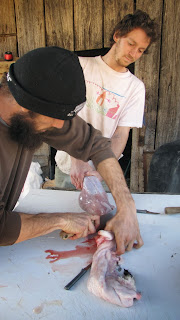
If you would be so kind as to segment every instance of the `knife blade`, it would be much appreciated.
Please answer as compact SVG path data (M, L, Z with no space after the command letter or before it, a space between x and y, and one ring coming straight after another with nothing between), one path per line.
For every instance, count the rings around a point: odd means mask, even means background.
M82 277L87 271L91 266L91 262L90 264L81 270L76 277L73 278L64 288L64 289L68 290Z
M151 214L161 214L157 212L153 212L143 209L137 209L137 211L136 209L137 213Z

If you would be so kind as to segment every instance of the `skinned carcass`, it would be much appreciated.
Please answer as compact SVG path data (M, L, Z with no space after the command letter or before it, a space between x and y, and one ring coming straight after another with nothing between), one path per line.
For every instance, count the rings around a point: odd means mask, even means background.
M100 230L96 241L97 243L97 249L93 257L92 265L87 287L90 292L99 297L111 303L118 305L122 307L129 307L133 305L133 300L135 299L139 300L141 298L141 294L136 292L135 281L131 274L125 269L123 275L120 275L119 269L123 261L121 257L116 255L116 244L113 233L106 231Z

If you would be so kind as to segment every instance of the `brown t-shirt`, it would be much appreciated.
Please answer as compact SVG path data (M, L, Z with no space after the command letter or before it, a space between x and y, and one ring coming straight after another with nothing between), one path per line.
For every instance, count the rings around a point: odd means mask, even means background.
M21 220L18 212L12 212L13 209L20 195L32 160L33 152L11 140L8 134L8 126L0 121L0 245L11 245L16 241L19 235L21 226ZM74 157L86 161L91 159L96 167L102 161L108 158L115 157L111 149L110 140L106 138L102 137L101 133L79 117L77 115L74 119L66 121L62 129L53 129L44 133L44 141L56 149L65 151Z

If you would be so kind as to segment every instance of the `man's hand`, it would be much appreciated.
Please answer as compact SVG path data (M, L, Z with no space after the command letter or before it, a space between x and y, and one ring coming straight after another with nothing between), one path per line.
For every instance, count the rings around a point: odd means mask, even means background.
M123 254L127 250L131 250L133 246L137 248L141 247L143 245L143 241L140 234L139 229L137 217L135 204L130 192L125 181L123 173L119 164L117 160L113 158L110 158L103 161L98 164L98 171L102 177L103 177L109 188L116 203L117 211L116 215L107 223L105 230L112 231L115 235L116 242L117 246L117 254ZM136 242L136 244L133 243Z
M132 206L128 206L130 207L123 211L127 213L125 214L122 212L117 212L115 216L109 221L108 221L104 230L111 231L115 234L115 236L117 247L117 251L115 252L119 255L123 254L126 251L130 251L133 247L138 248L139 248L143 245L143 241L140 234L138 223L136 215L132 214L131 207Z
M68 239L74 240L82 237L86 237L89 234L95 233L97 228L99 227L100 221L100 216L87 213L84 212L80 213L73 213L65 212L67 213L61 214L62 221L62 225L61 229L68 234L72 234L74 235Z
M90 163L84 162L82 161L71 157L71 172L70 170L71 183L75 186L77 190L81 190L83 187L83 181L85 176L95 175L96 176L100 179L100 176L97 171L94 170L89 164Z
M64 231L69 234L70 233L75 235L69 239L77 239L81 237L85 237L89 234L95 233L97 228L99 227L100 221L100 217L98 216L83 212L79 213L65 212L67 213L47 213L31 214L19 213L21 220L21 228L19 236L15 243L18 243L26 240L44 235L56 230L60 229Z

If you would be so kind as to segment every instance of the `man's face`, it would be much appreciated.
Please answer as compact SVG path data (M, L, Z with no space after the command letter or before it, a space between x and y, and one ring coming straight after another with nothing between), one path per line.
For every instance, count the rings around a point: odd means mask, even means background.
M53 128L62 128L65 120L61 120L52 118L38 114L33 113L23 108L24 112L19 112L14 114L9 120L9 131L11 139L19 143L19 144L23 144L27 149L31 149L34 150L40 147L43 141L43 137L42 133L49 130Z
M38 114L34 114L37 115L33 118L33 122L37 132L41 133L51 129L54 128L62 129L60 128L62 128L64 124L64 120L57 119L42 115Z
M115 55L114 57L117 65L121 67L126 67L140 58L149 45L150 43L150 39L147 35L143 29L137 28L130 32L126 35L125 36L120 38L115 34L114 37L115 44L114 45L114 50Z

